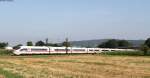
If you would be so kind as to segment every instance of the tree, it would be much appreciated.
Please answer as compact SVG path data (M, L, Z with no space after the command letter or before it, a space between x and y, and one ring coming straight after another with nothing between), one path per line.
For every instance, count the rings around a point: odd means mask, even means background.
M110 40L106 43L106 47L111 48L117 48L118 47L118 43L117 40L113 39L111 40Z
M118 46L121 47L128 47L132 45L126 40L118 40Z
M66 41L62 43L63 44L61 45L66 47L66 54L68 54L68 47L72 46L71 45L69 41L68 42L68 38L66 38Z
M62 46L64 46L67 47L65 46L69 47L72 45L70 43L65 41L65 42L62 43Z
M45 43L43 41L39 41L35 43L35 46L45 46Z
M144 44L148 46L150 49L150 38L148 38L145 42Z
M27 44L27 46L33 46L33 45L32 41L28 41Z
M108 40L107 42L103 42L103 43L97 46L100 48L117 48L118 46L118 41L114 39L110 39L112 40Z
M49 43L48 42L48 38L46 38L45 40L45 44L47 47Z
M21 48L19 47L24 45L21 44L19 44L13 47L13 49L17 50L17 49Z
M98 45L97 47L102 48L106 48L105 44L106 46L106 42L102 42L104 43Z
M8 43L2 42L0 42L0 48L2 49L6 47L7 45L8 47Z
M110 40L109 40L105 42L103 42L103 43L98 45L99 48L126 48L132 45L127 41L125 40L120 40L112 39Z
M148 51L149 51L149 47L146 45L142 45L141 47L141 51L143 51L143 54L146 55L147 55Z

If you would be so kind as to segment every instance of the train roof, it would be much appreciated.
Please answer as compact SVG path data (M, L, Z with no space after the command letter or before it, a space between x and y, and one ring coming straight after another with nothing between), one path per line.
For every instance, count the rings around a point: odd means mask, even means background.
M46 46L19 46L22 48L46 48Z

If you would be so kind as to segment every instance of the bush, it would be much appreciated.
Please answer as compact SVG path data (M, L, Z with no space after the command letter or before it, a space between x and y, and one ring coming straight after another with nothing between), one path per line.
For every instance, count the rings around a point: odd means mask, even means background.
M13 51L11 50L0 49L0 55L13 55Z
M146 55L148 54L149 48L147 45L142 45L140 48L141 51L143 51L143 54Z
M0 48L3 49L7 46L8 46L8 43L2 42L0 42Z

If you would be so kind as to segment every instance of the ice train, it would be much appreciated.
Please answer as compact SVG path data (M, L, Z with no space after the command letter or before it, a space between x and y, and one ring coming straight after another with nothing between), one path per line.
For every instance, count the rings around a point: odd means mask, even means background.
M67 47L69 48L63 47L53 47L41 46L43 47L39 46L21 46L21 47L13 52L15 55L28 54L65 54L66 52L70 54L72 53L76 54L74 53L81 53L83 54L86 53L84 54L88 53L86 54L91 53L99 53L109 51L135 51L132 49L118 49L104 48L86 48L72 47Z

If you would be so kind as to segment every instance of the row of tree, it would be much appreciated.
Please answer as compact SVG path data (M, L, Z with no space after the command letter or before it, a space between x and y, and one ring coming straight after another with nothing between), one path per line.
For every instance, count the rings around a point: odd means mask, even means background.
M35 43L35 47L36 46L51 46L55 47L64 46L66 45L66 41L60 44L54 43L50 43L46 42L46 43L42 41L39 41ZM34 46L34 43L33 45L32 41L28 41L26 45L29 46ZM69 43L69 45L70 45L70 44Z
M59 44L57 43L48 43L47 39L46 42L39 40L41 41L37 41L34 45L32 41L29 41L25 44L28 46L49 46L58 47L65 46L69 47L70 45L70 43L65 41L64 42ZM17 49L21 46L23 45L21 44L19 44L15 46L12 48Z
M111 39L105 42L103 42L103 43L98 45L99 48L128 48L132 47L132 44L130 43L126 40L121 40ZM144 52L144 53L142 54L147 55L150 49L150 38L149 38L144 42L145 43L140 46L141 47L136 48L138 49Z
M99 48L127 48L132 46L133 45L126 40L121 40L111 39L105 42L103 42L103 43L98 45Z

